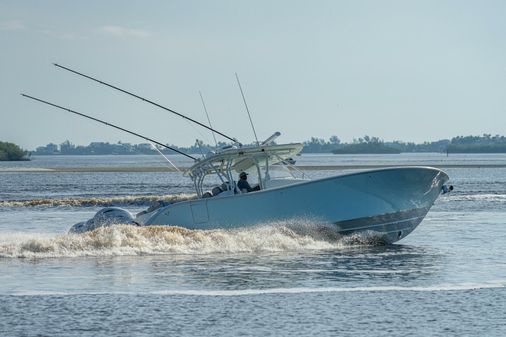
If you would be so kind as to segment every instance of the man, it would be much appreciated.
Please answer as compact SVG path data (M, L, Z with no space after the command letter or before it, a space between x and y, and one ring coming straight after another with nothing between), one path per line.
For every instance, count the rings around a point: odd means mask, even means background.
M260 186L258 185L253 188L250 185L247 180L247 175L249 175L245 172L241 172L239 176L240 179L239 180L237 184L238 189L242 192L249 192L256 191L260 190Z

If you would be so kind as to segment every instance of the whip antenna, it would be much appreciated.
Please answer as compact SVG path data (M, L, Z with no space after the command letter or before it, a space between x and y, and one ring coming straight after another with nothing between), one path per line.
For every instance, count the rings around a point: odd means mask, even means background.
M199 93L204 110L206 114L207 119L210 127L212 128L211 122L209 117L207 109L202 95L200 91L199 92ZM214 132L212 132L212 135L215 143L216 149L218 146Z
M67 67L54 63L52 64L57 67L91 80L114 89L134 97L163 109L176 115L192 122L212 131L236 143L240 143L234 138L228 136L206 125L184 115L155 102L120 88L92 77L71 69Z
M252 127L255 138L258 147L260 145L256 133L248 107L239 79L239 78L236 72L235 74L239 88L240 89L243 100L246 110L247 111L251 126Z
M176 152L196 161L198 159L194 157L174 148L168 146L162 143L156 141L152 139L129 130L123 128L109 123L105 121L89 116L84 114L56 104L22 93L21 95L24 97L43 103L72 113L81 116L98 122L136 136L158 145Z

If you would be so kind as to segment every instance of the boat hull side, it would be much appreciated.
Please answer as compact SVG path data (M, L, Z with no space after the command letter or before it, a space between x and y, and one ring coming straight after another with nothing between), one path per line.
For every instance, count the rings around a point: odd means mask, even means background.
M233 228L293 219L308 219L320 222L335 224L338 231L343 234L371 231L379 234L385 242L394 242L406 236L421 222L440 193L443 184L447 182L448 176L442 171L434 168L420 167L403 167L368 171L315 180L289 186L240 195L193 200L167 206L157 211L144 222L145 225L174 225L192 229Z
M392 243L405 237L409 234L421 223L428 211L428 208L416 209L408 210L368 217L350 220L347 220L335 223L338 232L343 235L348 235L356 233L369 233L371 234L381 241L387 243Z

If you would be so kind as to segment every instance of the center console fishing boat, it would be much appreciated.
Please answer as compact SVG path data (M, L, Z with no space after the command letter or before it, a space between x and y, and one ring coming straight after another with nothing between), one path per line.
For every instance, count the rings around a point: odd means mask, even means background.
M119 208L111 207L101 210L91 219L73 226L70 232L81 232L117 223L135 224L140 226L163 225L179 226L190 229L238 228L282 221L308 220L331 225L339 234L370 233L386 243L396 242L412 232L423 219L439 195L453 189L445 185L449 179L446 173L433 167L396 167L341 174L313 180L290 163L290 159L300 153L303 147L302 143L282 144L278 145L273 142L280 134L276 133L264 142L245 147L235 139L192 119L152 101L61 65L55 64L58 68L66 70L142 100L188 120L232 141L232 145L210 153L202 158L197 158L152 139L104 121L32 96L21 94L25 97L61 109L137 136L194 160L194 164L185 173L193 182L197 197L190 200L168 203L160 202L134 217L127 211ZM255 189L241 190L238 175L249 175L257 185Z
M448 175L439 169L428 167L397 167L352 173L311 180L304 173L289 165L275 165L299 153L304 145L296 143L279 145L273 144L240 148L232 147L210 155L194 164L186 173L193 181L198 197L193 200L173 203L138 215L134 221L141 225L176 225L191 229L235 228L279 221L304 219L333 225L338 232L344 235L360 232L370 232L386 243L391 243L400 240L414 230L423 219L437 198L441 194L448 179ZM240 172L247 172L259 186L260 190L249 192L238 190L237 181ZM204 187L208 180L215 183L214 187L206 191Z

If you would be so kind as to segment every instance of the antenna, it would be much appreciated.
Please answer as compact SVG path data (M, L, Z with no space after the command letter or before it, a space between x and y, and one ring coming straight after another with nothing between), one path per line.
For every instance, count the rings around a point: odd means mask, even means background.
M212 130L212 125L210 120L206 106L201 92L199 90L199 93L204 110L206 114L207 119L210 127ZM212 134L215 144L216 148L218 147L215 135L213 131L212 132L211 130Z
M174 114L210 130L234 142L234 143L238 143L237 139L230 137L195 120L175 111L155 102L120 88L92 77L71 69L67 67L54 63L52 64L57 67L91 80L114 89L134 97L151 104L163 109Z
M242 97L245 105L246 111L247 111L251 126L252 127L255 138L258 147L260 145L256 133L251 117L250 112L248 108L244 94L241 86L239 78L237 73L235 73L235 74L239 88L241 92Z
M112 127L141 138L153 143L161 146L183 155L196 161L198 159L194 157L174 148L168 146L162 143L156 141L152 139L139 134L109 123L105 121L92 117L65 107L61 106L55 104L35 97L22 93L22 96L45 104L64 110L83 117L87 118Z

